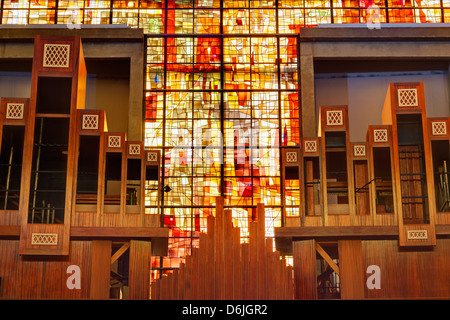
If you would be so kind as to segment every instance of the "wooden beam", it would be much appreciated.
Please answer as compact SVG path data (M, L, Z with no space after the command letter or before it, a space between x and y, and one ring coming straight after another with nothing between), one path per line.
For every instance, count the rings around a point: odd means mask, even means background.
M0 236L16 237L20 236L20 226L0 226Z
M148 239L156 237L161 238L168 237L169 232L168 228L148 227L71 227L71 238L83 238L87 237L98 238L135 238L133 239L142 238L148 238Z
M117 250L111 258L111 264L113 264L126 250L130 247L130 243L128 242L127 242L123 244L119 250Z
M331 258L320 245L320 244L316 242L315 244L316 250L324 259L329 265L336 273L339 277L339 268L336 264Z
M289 227L275 228L275 238L299 238L324 237L328 238L333 237L388 237L386 236L398 237L398 226L316 226L304 227Z

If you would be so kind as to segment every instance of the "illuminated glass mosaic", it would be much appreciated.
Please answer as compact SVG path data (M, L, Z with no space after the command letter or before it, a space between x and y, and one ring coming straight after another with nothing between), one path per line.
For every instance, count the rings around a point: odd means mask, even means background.
M232 211L234 225L241 228L242 241L246 241L248 222L255 218L257 203L264 203L266 207L266 236L273 237L273 228L281 225L281 215L298 216L301 187L297 180L288 180L282 188L280 155L283 147L299 145L301 133L301 117L297 44L298 34L302 28L325 24L367 23L376 18L382 23L435 23L450 22L450 0L299 0L168 0L2 0L1 7L0 24L120 24L142 29L146 35L145 94L145 147L161 149L163 157L162 169L163 185L171 188L158 200L155 184L148 187L146 214L157 214L160 203L164 227L170 227L169 256L154 259L154 277L161 270L176 268L193 246L197 245L199 232L206 230L206 217L214 214L216 197L224 196L226 209Z
M71 23L94 24L125 24L129 26L143 28L145 33L154 34L278 34L299 33L299 28L330 23L364 23L378 15L381 23L445 23L450 21L450 0L444 0L323 0L280 0L276 2L272 0L173 0L167 1L143 0L2 0L1 24L60 24Z
M162 37L158 35L147 37L146 126L145 142L147 147L161 148L164 155L163 171L164 183L172 189L163 195L164 225L171 228L171 237L169 241L169 256L161 259L159 268L176 268L191 246L197 244L199 232L206 230L206 217L214 213L216 197L223 196L226 210L231 210L234 225L240 227L243 242L248 235L248 222L255 218L257 203L264 203L266 207L266 236L273 236L273 228L281 226L282 211L285 206L282 199L280 154L282 146L297 146L300 142L300 118L297 49L297 36L259 35L253 34L213 35L205 36L198 34ZM290 196L290 205L299 208L299 197ZM298 209L293 215L299 215Z

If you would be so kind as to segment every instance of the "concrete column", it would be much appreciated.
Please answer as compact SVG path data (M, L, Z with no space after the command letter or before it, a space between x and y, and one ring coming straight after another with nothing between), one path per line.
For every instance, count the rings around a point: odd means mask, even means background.
M143 77L144 61L142 44L140 44L131 52L130 67L130 76L129 99L128 122L128 130L127 139L130 141L140 141L144 139L143 130Z
M448 72L448 76L447 74L448 78L448 89L450 93L450 65L449 63ZM448 99L449 103L448 109L450 113L450 99Z
M317 136L317 125L315 105L314 73L313 55L312 48L312 44L306 43L300 43L300 71L301 87L302 119L303 137L313 137Z
M137 42L135 43L128 43L124 45L120 43L104 43L100 45L96 43L92 43L84 44L85 58L105 58L105 56L122 59L125 58L130 60L130 73L128 114L127 135L127 141L141 141L143 138L143 130L142 126L143 112L143 71L144 67L143 46L143 42Z

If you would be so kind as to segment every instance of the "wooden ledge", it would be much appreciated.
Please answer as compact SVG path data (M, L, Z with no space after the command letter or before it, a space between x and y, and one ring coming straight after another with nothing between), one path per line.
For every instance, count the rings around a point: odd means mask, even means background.
M124 238L130 238L134 239L138 238L142 239L161 238L168 238L169 232L169 228L149 227L71 227L70 234L71 239L88 238L101 238L105 239ZM18 238L20 235L20 226L0 226L0 237L6 237Z
M2 225L4 226L0 226L0 237L19 237L20 235L20 226L6 226Z
M274 233L274 238L282 238L286 239L291 238L296 238L300 239L305 238L322 238L324 237L329 238L334 237L334 238L357 237L361 238L384 237L398 237L399 233L397 224L392 226L321 226L299 227L285 227L275 228ZM436 235L441 236L450 236L450 225L435 225Z
M305 238L328 237L380 237L398 236L398 226L313 226L308 227L289 227L275 228L275 238Z
M71 227L71 238L138 238L168 238L169 232L169 228L149 227Z

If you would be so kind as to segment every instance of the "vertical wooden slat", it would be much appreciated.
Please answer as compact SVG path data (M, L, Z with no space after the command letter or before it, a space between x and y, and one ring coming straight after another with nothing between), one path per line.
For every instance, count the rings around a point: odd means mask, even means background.
M208 246L207 251L208 251L207 258L207 263L206 265L207 269L206 298L213 300L215 299L215 218L212 216L208 216L207 221L207 242Z
M206 288L207 266L207 257L208 259L207 250L207 234L203 233L200 233L199 240L199 247L198 270L198 281L199 285L198 292L198 300L206 300Z
M111 241L103 240L94 240L92 244L92 258L91 269L90 276L91 274L90 295L90 299L108 299L110 296L110 272L111 250Z
M275 291L275 299L277 300L281 300L281 288L282 290L281 283L281 262L279 252L274 252L274 271Z
M182 299L188 300L192 299L192 259L190 255L187 255L185 259L184 278L184 285L185 283L184 292L184 298Z
M52 299L59 298L63 297L63 285L66 286L64 279L66 278L65 269L63 272L64 266L62 261L54 260L44 261L43 280L42 287L42 298L47 299Z
M248 274L249 282L249 299L253 300L258 299L258 278L257 255L257 227L256 222L249 222L249 276Z
M286 280L287 282L286 270L285 265L286 267L286 261L284 257L281 260L280 266L281 268L281 273L280 275L281 279L281 283L280 287L281 289L281 293L280 298L283 300L285 300L287 296L286 292L287 288Z
M179 286L178 282L179 280L179 271L180 270L176 269L174 270L173 271L173 276L172 289L173 293L172 295L174 300L179 300L179 294L178 290Z
M317 280L316 261L315 240L305 240L303 241L293 241L294 276L295 292L295 299L317 299Z
M242 290L242 299L249 299L249 244L244 242L241 246L241 268Z
M151 258L151 241L145 241L131 240L130 243L129 274L129 299L148 299L150 290L149 286L150 286Z
M178 280L178 296L180 300L184 300L185 298L184 294L185 282L185 265L184 263L180 263L179 269Z
M314 203L314 186L313 181L314 183L313 170L313 159L311 158L306 158L304 162L305 162L305 181L307 184L305 188L306 190L306 215L313 215L315 214Z
M275 286L273 274L274 274L274 259L273 244L272 239L266 239L266 252L267 274L267 279L266 277L267 285L267 299L270 300L274 300L275 298Z
M232 221L232 211L227 209L224 213L224 270L223 274L224 280L224 299L229 300L233 299L233 244Z
M288 266L287 269L288 277L287 282L288 280L288 289L287 293L288 293L287 299L290 300L292 300L294 296L293 276L293 270L292 266Z
M43 282L43 273L44 263L41 261L35 261L27 259L22 260L22 287L21 298L30 299L42 298L42 290L41 290Z
M160 280L160 299L163 300L167 300L167 291L168 287L167 282L167 276L165 275L163 275Z
M360 299L364 298L364 276L362 250L362 245L361 240L339 240L338 244L339 256L339 267L340 289L342 299Z
M159 300L159 295L158 297L159 291L159 281L157 278L151 285L151 300Z
M172 272L167 275L167 300L174 300L173 291L173 274Z
M265 247L265 211L264 204L261 203L257 205L257 255L258 277L258 299L262 300L266 299L266 265L265 260L266 262L265 255L266 252Z
M223 287L224 279L224 256L223 258L224 250L224 222L223 201L223 197L218 197L216 205L216 212L215 239L215 300L222 300L224 297L224 285Z
M240 300L242 296L242 291L241 268L241 255L240 232L240 228L233 228L232 232L233 240L233 279L234 283L233 288L233 299Z
M369 187L367 186L363 189L359 190L359 192L355 193L356 209L356 215L370 215L370 208ZM355 188L361 188L370 180L368 174L367 161L354 161L354 172Z
M192 257L191 262L192 266L191 273L192 284L191 289L191 299L196 300L198 300L199 283L198 270L199 266L198 261L198 248L193 247L195 248L192 248Z

